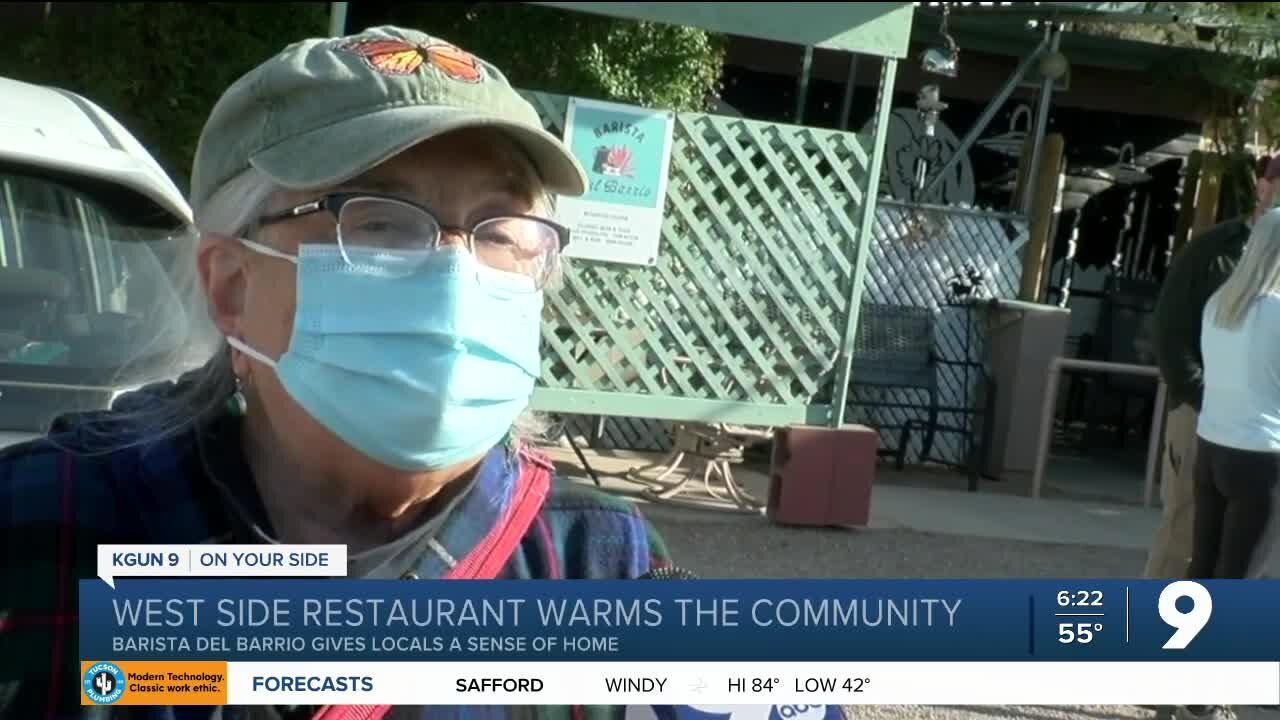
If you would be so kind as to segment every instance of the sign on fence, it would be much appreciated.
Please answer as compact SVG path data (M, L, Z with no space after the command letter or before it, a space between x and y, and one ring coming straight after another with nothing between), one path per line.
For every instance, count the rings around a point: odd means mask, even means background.
M658 257L675 116L669 112L603 102L571 98L568 105L565 126L565 142L587 170L589 182L588 192L581 198L560 198L557 210L557 218L572 230L572 240L565 250L567 256L586 259L637 265L655 265Z

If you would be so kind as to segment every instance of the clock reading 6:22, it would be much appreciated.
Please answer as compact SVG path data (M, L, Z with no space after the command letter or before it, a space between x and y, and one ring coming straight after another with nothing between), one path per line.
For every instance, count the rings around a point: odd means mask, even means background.
M1101 607L1103 604L1103 595L1102 591L1064 591L1059 592L1057 596L1057 602L1060 607Z

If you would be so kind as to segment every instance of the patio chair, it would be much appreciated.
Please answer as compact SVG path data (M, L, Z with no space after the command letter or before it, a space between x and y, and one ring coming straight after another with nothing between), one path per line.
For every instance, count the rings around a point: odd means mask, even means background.
M1097 328L1090 354L1095 359L1111 362L1153 366L1156 361L1152 344L1151 327L1159 286L1155 283L1124 278L1113 278L1108 281L1105 296L1100 309ZM1137 403L1139 410L1137 422L1140 437L1149 434L1149 425L1157 387L1147 377L1108 375L1088 379L1095 391L1094 401L1118 402L1118 408L1112 420L1115 429L1113 438L1117 448L1123 448L1133 426L1132 404ZM1089 414L1089 427L1095 429L1099 419L1096 407Z
M905 420L901 424L869 422L881 429L899 428L898 447L881 448L880 455L894 457L898 468L904 467L912 431L923 431L920 458L930 457L938 426L938 360L935 350L935 315L930 308L867 303L861 307L852 361L851 388L847 410L870 408L873 419L883 409L924 411L925 417ZM880 400L874 401L855 399L852 389L869 387L883 391L896 389L922 391L927 397L924 405Z
M765 503L752 495L735 477L732 470L733 465L742 462L745 449L749 444L768 441L772 436L771 429L754 428L723 423L675 423L672 429L674 446L670 454L652 466L632 468L627 475L628 480L644 487L641 495L651 501L698 509L728 511L749 514L765 514ZM688 467L673 483L666 480L685 464L686 459L692 459L702 467ZM702 478L703 496L689 496L687 492L697 477ZM656 469L658 475L650 477L646 474ZM716 491L716 480L725 494Z

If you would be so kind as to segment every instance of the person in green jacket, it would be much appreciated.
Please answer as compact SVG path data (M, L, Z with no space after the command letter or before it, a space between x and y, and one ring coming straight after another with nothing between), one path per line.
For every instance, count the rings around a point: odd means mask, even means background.
M1191 240L1174 258L1163 282L1154 317L1154 329L1159 370L1168 391L1168 398L1161 480L1162 520L1150 551L1144 575L1150 578L1184 578L1190 561L1194 507L1192 472L1195 462L1196 430L1203 392L1203 369L1201 351L1201 319L1206 302L1228 277L1239 260L1253 224L1280 199L1280 154L1270 160L1258 182L1255 210L1249 216L1234 218L1213 226Z

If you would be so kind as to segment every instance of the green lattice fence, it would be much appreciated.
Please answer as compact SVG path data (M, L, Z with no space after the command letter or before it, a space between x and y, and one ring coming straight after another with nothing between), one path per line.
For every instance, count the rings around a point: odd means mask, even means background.
M847 329L858 236L871 161L872 139L866 135L700 114L678 114L676 122L660 258L653 268L573 260L558 291L547 296L543 377L533 405L542 411L681 420L765 424L828 423L828 403L814 402L831 373ZM528 92L551 132L562 134L567 97Z

